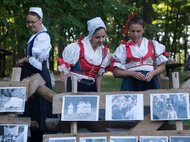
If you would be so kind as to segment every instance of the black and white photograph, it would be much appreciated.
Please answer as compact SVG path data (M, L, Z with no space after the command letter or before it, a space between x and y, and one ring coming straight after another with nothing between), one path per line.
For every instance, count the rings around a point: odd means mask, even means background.
M26 87L0 87L0 112L24 112L25 104L26 91Z
M170 142L190 142L190 136L170 136Z
M79 142L106 142L106 137L80 137L79 140Z
M0 142L27 142L28 132L28 125L12 124L0 124Z
M106 120L143 120L144 118L144 113L143 98L143 94L117 94L113 95L106 95Z
M150 94L150 98L151 116L151 120L155 121L164 120L184 120L189 119L189 93L164 93L160 94Z
M168 137L166 136L140 136L140 142L168 142Z
M67 96L63 96L62 110L61 119L63 121L98 121L99 113L99 96L91 95L69 95Z
M110 136L110 142L138 142L138 137L136 136Z
M54 138L49 138L49 142L76 142L76 137L56 137Z

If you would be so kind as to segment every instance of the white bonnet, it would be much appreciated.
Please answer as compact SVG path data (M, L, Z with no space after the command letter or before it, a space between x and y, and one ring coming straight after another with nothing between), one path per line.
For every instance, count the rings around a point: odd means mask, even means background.
M42 20L43 17L43 13L41 8L39 7L30 7L29 12L34 12L39 15Z
M102 27L106 29L106 27L104 23L100 17L97 17L92 19L88 21L87 20L88 32L89 30L89 35L88 35L91 40L92 36L96 29Z

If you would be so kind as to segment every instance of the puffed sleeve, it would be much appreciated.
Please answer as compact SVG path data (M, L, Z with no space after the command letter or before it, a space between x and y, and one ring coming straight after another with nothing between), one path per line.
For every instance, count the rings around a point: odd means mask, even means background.
M75 65L78 62L80 53L80 48L78 44L76 43L72 43L67 46L65 48L62 53L62 55L63 63L58 66L58 70L61 72L65 72L63 73L68 74L70 69L71 69L71 67Z
M114 62L113 67L117 67L124 70L125 69L126 57L127 59L126 54L125 45L124 44L120 44L113 54L112 56L114 60Z
M42 62L48 60L50 51L52 46L51 47L50 38L49 34L45 33L40 33L35 39L33 45L32 51L32 55L33 56L29 57L29 63L35 67L36 68L40 70L42 70Z
M155 46L155 50L156 56L155 54L156 58L156 62L159 66L161 63L164 63L168 61L167 57L162 54L165 52L165 46L162 44L154 40L153 39L154 48Z

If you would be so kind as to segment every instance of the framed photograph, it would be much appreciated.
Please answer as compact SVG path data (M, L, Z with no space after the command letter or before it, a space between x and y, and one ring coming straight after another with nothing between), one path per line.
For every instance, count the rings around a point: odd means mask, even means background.
M151 120L155 121L164 120L184 120L189 119L189 93L164 93L160 94L150 94L150 100L151 116Z
M190 142L190 136L170 136L170 142Z
M49 138L49 142L76 142L76 137L56 137L54 138Z
M0 87L0 112L24 112L25 105L26 91L26 87Z
M61 119L63 121L98 121L99 113L99 96L91 95L69 95L67 96L63 96L62 110Z
M138 142L138 137L136 136L110 136L110 142Z
M79 140L79 142L106 142L106 137L80 137Z
M168 142L168 137L166 136L140 136L140 142Z
M113 95L106 95L106 120L143 120L144 118L144 111L143 98L143 94L117 94Z
M0 124L0 142L27 142L28 132L28 125L12 124Z

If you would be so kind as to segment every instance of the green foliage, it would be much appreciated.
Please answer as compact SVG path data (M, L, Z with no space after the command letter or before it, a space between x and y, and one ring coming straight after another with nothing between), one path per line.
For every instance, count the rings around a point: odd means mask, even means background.
M14 59L11 64L7 66L7 73L15 64L15 60L25 55L26 43L31 34L26 27L25 20L29 7L34 6L38 6L42 7L44 14L43 22L50 32L52 39L52 43L54 47L54 51L51 60L53 65L58 55L60 55L65 46L71 42L76 41L80 35L84 35L88 34L86 23L88 20L99 15L105 22L107 27L108 39L106 44L110 47L110 51L113 52L119 44L124 38L123 32L127 17L134 12L143 15L146 19L147 10L147 4L151 2L153 11L147 19L151 19L151 23L146 25L146 29L145 36L155 39L166 45L168 51L170 51L176 60L182 62L185 58L187 50L187 38L188 36L187 29L190 19L189 13L190 1L188 0L167 0L169 1L159 0L155 2L149 0L145 1L129 0L130 1L120 0L71 0L40 0L36 1L26 0L1 0L0 27L0 47L10 51L13 53L13 57L7 57L9 62ZM184 44L179 43L180 39L184 39ZM183 53L179 55L176 53Z

